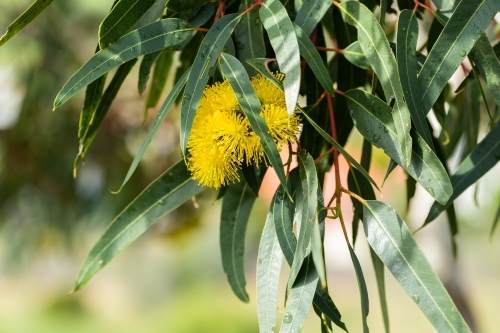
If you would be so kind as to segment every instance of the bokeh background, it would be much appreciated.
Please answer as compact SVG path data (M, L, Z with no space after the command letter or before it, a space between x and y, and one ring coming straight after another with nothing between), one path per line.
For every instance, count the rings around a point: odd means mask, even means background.
M157 109L152 109L147 120L143 123L144 97L137 93L137 66L124 84L75 179L72 175L73 161L78 149L77 133L79 112L83 99L82 93L52 113L53 99L66 80L91 56L95 48L98 27L113 1L88 0L83 1L56 1L26 29L0 49L0 333L89 332L115 333L150 332L186 333L191 332L258 332L255 296L255 265L258 245L270 199L278 183L272 174L267 175L261 193L250 218L246 247L247 290L252 298L249 304L242 304L232 293L223 272L218 245L220 202L215 202L215 192L207 192L162 219L107 266L82 290L70 296L65 295L71 290L79 267L89 250L115 215L148 184L180 157L178 147L178 113L171 112L153 141L136 173L122 192L116 196L109 192L119 187ZM490 237L489 233L500 199L500 169L498 165L485 178L459 198L456 205L460 230L457 259L453 260L445 215L415 235L435 270L463 309L467 309L475 324L474 332L495 333L500 325L500 232ZM325 249L331 295L352 332L361 332L359 295L354 271L337 221L328 221ZM432 203L431 197L419 187L408 208L405 199L405 176L399 168L386 181L382 191L383 200L393 206L414 231L421 225ZM387 291L392 332L435 332L415 304L387 272ZM370 301L369 324L372 332L383 332L383 327L376 284L367 244L361 232L356 247L368 286ZM31 0L0 0L0 32L31 4ZM389 159L379 151L375 151L372 170L374 178L381 184ZM360 136L354 131L346 148L355 156L359 156ZM302 332L319 332L319 321L312 312ZM350 200L344 197L343 206L347 222L352 220ZM325 196L330 199L333 176L326 179ZM284 310L282 301L278 310L281 319ZM345 183L347 165L341 166ZM172 85L170 77L165 94Z

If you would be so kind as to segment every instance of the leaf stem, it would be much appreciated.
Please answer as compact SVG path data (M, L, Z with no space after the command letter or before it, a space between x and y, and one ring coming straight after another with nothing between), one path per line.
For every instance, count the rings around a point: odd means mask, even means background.
M333 47L332 48L319 46L315 46L316 49L320 51L329 51L339 53L344 53L344 50L342 49L340 49Z

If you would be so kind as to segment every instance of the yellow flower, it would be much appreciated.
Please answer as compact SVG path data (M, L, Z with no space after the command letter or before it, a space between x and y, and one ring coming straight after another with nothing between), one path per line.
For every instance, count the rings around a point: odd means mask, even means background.
M253 163L257 164L266 158L259 138L252 130L248 120L240 108L235 95L228 82L224 81L205 88L196 113L187 147L190 153L188 160L188 168L192 173L192 178L199 181L200 185L217 188L240 180L238 172L241 168L242 163L249 164ZM273 84L262 75L252 78L251 83L262 105L261 115L268 125L269 131L278 147L288 142L295 142L298 130L299 120L295 113L290 120L287 113L284 94Z

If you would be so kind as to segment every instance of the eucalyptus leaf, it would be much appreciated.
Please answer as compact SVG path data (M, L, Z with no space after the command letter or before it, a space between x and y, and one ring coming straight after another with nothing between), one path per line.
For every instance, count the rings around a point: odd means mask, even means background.
M306 36L312 35L311 34L323 17L327 11L331 6L332 2L321 0L310 0L303 3L295 18L295 24L299 26L304 32Z
M79 271L75 285L74 291L81 289L90 279L122 250L140 236L162 216L172 211L194 196L202 192L206 188L198 186L197 181L191 180L191 174L187 169L185 163L181 160L165 172L153 182L126 207L113 221L92 249Z
M58 94L54 102L54 109L62 105L81 89L96 80L104 74L130 60L145 54L155 52L179 43L191 35L193 29L183 21L178 19L164 19L133 31L124 36L118 41L107 48L98 52L88 61L71 77Z
M398 281L403 288L414 301L438 332L471 332L443 285L432 269L429 263L413 238L405 223L392 208L383 202L368 200L365 204L363 223L366 236L371 247Z

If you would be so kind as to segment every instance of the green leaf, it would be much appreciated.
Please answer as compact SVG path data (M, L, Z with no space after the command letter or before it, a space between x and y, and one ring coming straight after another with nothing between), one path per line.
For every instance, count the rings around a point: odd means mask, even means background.
M491 22L491 17L500 10L500 2L497 0L460 0L457 4L455 11L447 23L427 58L418 77L422 103L424 112L428 113L448 81L470 51L481 34Z
M158 51L179 43L191 35L193 29L183 21L178 19L166 19L151 24L137 30L131 32L124 36L118 41L107 48L98 52L71 77L58 94L54 102L54 109L62 105L81 89L97 79L104 74L130 60L145 54Z
M276 54L277 61L279 65L280 71L286 75L285 79L283 82L286 104L289 116L293 114L296 108L300 85L300 62L299 47L292 22L288 16L287 12L279 0L265 0L260 7L259 12L261 21L268 34L270 42Z
M250 83L250 80L243 65L234 57L223 52L221 55L220 67L223 74L229 82L238 100L239 105L248 119L252 129L260 137L260 142L269 161L275 170L282 185L285 186L287 182L278 149L272 137L269 132L265 119L260 116L261 108L261 104Z
M115 42L129 31L150 8L154 4L156 0L120 0L103 20L99 27L99 44L101 49L103 49Z
M358 29L358 37L362 50L378 78L384 91L388 104L394 97L395 103L392 115L401 148L403 160L405 165L409 165L411 160L411 152L412 140L409 134L411 125L410 113L404 99L403 89L399 80L398 70L396 60L384 32L374 16L365 6L355 1L348 1L338 5L346 22L354 26Z
M398 70L404 95L416 130L430 147L434 150L431 133L426 120L426 112L424 112L420 99L419 86L417 76L417 64L416 51L418 36L418 26L417 19L414 12L410 10L403 10L400 14L398 23L397 42L397 50Z
M318 80L322 86L330 95L334 95L333 83L330 77L327 69L314 45L309 38L305 33L298 25L294 24L295 34L296 34L300 53L305 59Z
M218 57L223 48L241 17L237 14L228 14L217 21L211 28L203 40L198 51L192 66L191 74L188 79L181 105L181 116L180 139L181 151L185 153L195 114L199 104L200 99L208 81L209 75L209 69L215 66Z
M312 33L315 27L316 27L332 4L330 1L317 0L313 0L304 2L298 12L294 22L302 29L307 37Z
M0 39L0 47L13 37L21 30L37 17L41 12L53 2L53 0L36 0L33 4L14 21L7 27L6 32Z
M384 264L370 246L370 253L376 277L378 290L379 292L379 296L381 307L383 320L384 324L385 332L388 333L390 332L389 318L388 311L386 296Z
M346 48L344 49L342 53L347 60L354 65L363 69L369 70L373 70L370 64L362 50L359 41L355 41Z
M283 259L283 255L277 237L275 225L275 218L273 212L274 203L278 193L276 193L271 204L261 238L258 252L258 256L256 272L256 276L257 304L260 332L271 332L276 323L276 312L278 304L279 278Z
M299 332L304 324L311 306L319 279L315 269L311 256L309 255L303 260L304 264L300 270L294 284L289 293L286 306L286 310L279 333L288 333Z
M355 271L358 284L358 288L360 292L362 314L363 330L364 333L368 333L369 331L367 323L367 317L369 313L369 302L368 293L361 266L354 251L348 242L348 247L351 258Z
M446 290L436 275L408 229L405 223L391 207L382 202L369 200L365 202L363 225L369 244L403 288L414 301L438 332L470 332L470 330L453 303Z
M76 175L77 170L80 163L84 158L87 151L94 139L96 134L102 123L124 81L137 61L137 59L133 59L124 64L119 67L110 83L104 92L91 118L84 134L80 139L79 151L74 162L74 174Z
M176 99L184 87L185 85L191 69L189 68L177 82L174 86L162 105L153 122L150 127L148 134L146 138L141 145L141 146L136 154L132 163L118 192L123 188L130 178L136 169L149 144L152 140Z
M249 297L245 290L244 257L244 250L246 229L251 210L255 201L255 196L246 182L243 181L230 185L223 199L221 213L220 236L220 244L223 268L233 291L238 298L244 302L249 302Z
M139 71L138 88L139 94L141 94L145 91L147 82L149 80L150 74L151 69L158 58L162 51L158 51L148 54L146 54L143 58L140 65Z
M319 285L318 285L316 289L316 293L313 299L313 303L325 316L339 327L345 331L348 332L346 325L341 321L341 315L337 307L332 300L328 292Z
M242 173L247 183L252 191L256 197L258 197L260 188L264 177L268 168L268 167L264 166L256 167L254 164L248 165L244 162L241 167L242 169Z
M497 164L500 159L500 126L496 126L486 136L466 158L465 158L451 177L451 183L453 187L453 194L446 205L442 205L437 202L433 204L423 226L424 226L434 219L444 210L461 194L471 185L473 184Z
M369 182L377 188L377 190L380 190L378 186L375 182L362 166L341 146L329 135L311 119L305 112L301 111L301 113L306 119L323 137L329 143L338 150L339 153L344 156L345 159L362 174L365 178L369 180Z
M173 61L174 52L170 49L166 49L162 51L155 64L151 86L146 102L144 114L144 119L146 119L148 109L156 107L165 86Z
M292 288L307 254L308 247L310 246L317 209L317 200L318 181L314 161L311 156L303 150L297 155L299 166L300 182L297 186L296 200L297 202L297 228L298 230L297 243L292 264L290 270L288 281L288 291Z
M134 25L130 30L135 30L142 27L147 25L160 19L162 15L165 8L165 6L166 0L156 0L155 2L147 11Z
M400 140L398 139L393 120L390 114L391 110L390 107L378 98L362 90L355 89L349 91L345 94L349 106L352 111L351 115L357 128L361 134L375 146L384 149L385 153L404 169L407 173L417 180L430 195L440 202L446 203L452 194L451 184L446 171L438 158L435 154L420 136L416 132L412 151L410 165L406 166L399 144Z
M165 172L153 182L112 221L109 227L94 246L82 266L78 274L74 290L75 292L84 286L98 271L114 258L117 254L141 235L155 222L162 216L172 211L194 196L201 192L206 188L198 186L198 182L191 179L191 174L187 169L185 163L181 160Z
M238 59L242 62L250 76L256 75L256 71L246 61L247 59L262 58L266 55L264 40L263 30L258 11L256 10L252 10L242 17L241 21L235 29L234 36L236 47L236 54ZM242 12L254 4L254 0L242 0L239 8L239 12Z
M489 89L493 96L497 105L500 105L500 62L493 48L485 34L482 33L469 55L470 58L476 66L487 84Z
M297 244L296 238L293 232L293 228L295 204L291 200L282 186L279 186L274 197L271 209L273 216L278 240L282 251L289 266L291 266L293 261ZM290 174L290 182L292 182L298 170L294 169ZM290 189L287 190L291 193Z
M80 115L78 133L78 138L82 139L88 128L91 124L91 120L94 114L101 99L105 84L107 75L103 75L98 79L87 86L85 93L84 103ZM98 45L96 48L96 53L100 50Z

